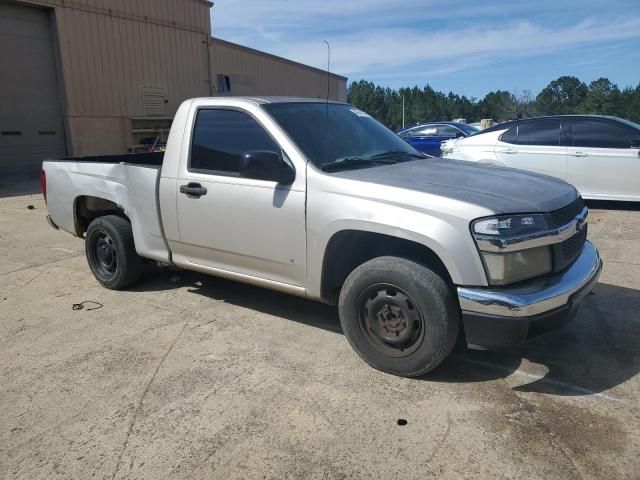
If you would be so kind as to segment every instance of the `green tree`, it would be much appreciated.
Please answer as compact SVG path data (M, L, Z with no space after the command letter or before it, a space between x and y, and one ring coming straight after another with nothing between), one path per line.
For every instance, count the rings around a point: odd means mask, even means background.
M476 106L474 105L475 101L470 100L465 96L460 96L450 91L447 97L447 101L449 108L449 114L450 118L463 118L470 122L476 120Z
M404 113L406 127L420 122L446 120L457 118L464 118L469 122L477 121L483 118L491 118L497 121L541 115L580 113L613 115L640 122L640 83L635 87L628 87L621 91L605 77L595 80L588 86L575 77L563 76L551 82L534 99L530 91L524 90L519 93L511 93L501 90L490 92L481 100L458 95L453 92L447 94L435 90L430 86L393 89L380 87L371 82L361 80L350 83L348 91L348 102L365 111L395 131L402 127L403 109L403 97L405 106Z
M635 88L629 87L625 88L621 93L620 98L621 109L619 114L617 115L640 124L640 83Z
M536 98L536 105L537 109L541 114L548 115L568 114L575 113L578 106L584 100L588 93L588 89L587 85L574 76L562 76L557 79L552 81L540 92Z
M577 112L587 114L614 115L620 115L622 110L621 99L621 93L617 85L612 83L606 78L600 78L589 83L588 91L583 101L578 106Z
M516 100L512 94L506 91L497 90L497 91L488 93L483 100L478 103L478 111L482 119L483 118L490 118L496 121L503 121L517 117L517 109Z

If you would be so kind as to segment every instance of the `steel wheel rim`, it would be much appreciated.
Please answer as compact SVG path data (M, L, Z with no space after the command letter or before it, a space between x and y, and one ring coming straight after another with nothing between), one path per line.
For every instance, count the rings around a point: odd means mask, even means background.
M93 247L91 251L93 258L95 267L101 275L106 278L112 278L116 275L118 264L117 252L113 238L106 232L101 230L96 232L93 239Z
M367 342L379 352L391 357L404 357L412 354L419 348L425 338L425 325L424 316L417 305L406 292L392 284L381 283L372 285L366 288L359 297L356 305L358 324Z

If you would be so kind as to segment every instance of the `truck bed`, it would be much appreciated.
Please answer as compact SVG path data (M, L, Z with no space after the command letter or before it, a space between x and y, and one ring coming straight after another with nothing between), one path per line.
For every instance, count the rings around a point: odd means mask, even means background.
M131 221L134 234L136 251L141 256L163 262L169 262L170 254L164 237L158 202L158 186L164 153L151 153L76 157L72 158L44 160L43 166L46 176L49 215L55 224L64 230L76 235L80 233L76 229L76 205L87 197L107 200L117 205Z

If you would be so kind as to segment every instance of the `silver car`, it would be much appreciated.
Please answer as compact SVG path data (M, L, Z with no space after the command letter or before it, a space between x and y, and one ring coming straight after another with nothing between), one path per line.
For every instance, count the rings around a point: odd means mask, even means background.
M436 367L450 354L461 328L470 348L488 348L516 345L561 326L573 316L581 300L594 287L603 266L596 249L587 239L587 209L575 189L561 180L512 169L488 168L473 163L426 158L367 114L347 104L306 99L214 97L184 101L173 121L165 153L87 157L44 161L41 179L51 224L84 239L88 265L99 283L110 289L122 289L137 281L147 260L249 283L337 305L343 332L357 353L375 368L398 375L418 376Z

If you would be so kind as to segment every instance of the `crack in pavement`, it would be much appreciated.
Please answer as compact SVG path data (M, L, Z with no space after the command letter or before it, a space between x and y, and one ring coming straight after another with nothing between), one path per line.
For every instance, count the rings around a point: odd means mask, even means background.
M19 287L23 288L26 287L43 274L46 272L42 271L38 273L24 284Z
M0 273L0 276L5 276L14 273L34 268L38 268L38 267L47 265L61 262L67 260L78 258L84 256L84 254L78 254L80 255L71 256L60 259L42 263L41 264L31 265L10 271L6 272Z
M122 446L115 469L111 477L112 480L114 480L121 466L123 456L126 450L136 421L142 410L142 405L146 396L149 391L151 386L155 380L160 369L171 352L183 334L190 319L187 319L182 326L178 334L171 343L169 347L160 360L153 374L148 382L139 398L135 409Z

